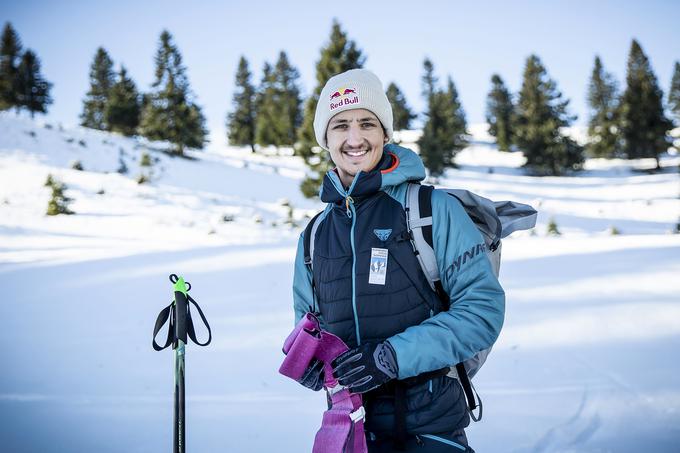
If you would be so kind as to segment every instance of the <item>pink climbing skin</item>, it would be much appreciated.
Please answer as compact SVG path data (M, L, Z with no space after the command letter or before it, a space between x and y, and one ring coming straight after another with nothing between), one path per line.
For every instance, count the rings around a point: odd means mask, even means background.
M358 394L351 394L347 389L340 387L332 375L331 361L349 349L340 338L328 332L321 330L318 320L313 314L307 312L284 342L283 351L286 356L279 370L280 373L299 382L312 359L316 358L324 363L324 386L330 394L332 404L330 409L324 412L321 427L316 435L312 453L367 453L366 439L364 434L362 397Z

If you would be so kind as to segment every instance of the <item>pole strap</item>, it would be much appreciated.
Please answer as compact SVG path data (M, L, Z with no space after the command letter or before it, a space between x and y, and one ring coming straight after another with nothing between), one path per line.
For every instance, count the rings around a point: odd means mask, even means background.
M207 320L200 307L192 297L187 295L188 300L186 317L187 327L187 333L190 339L196 344L200 346L207 346L212 340L211 329ZM156 351L160 351L171 345L175 339L175 335L176 305L173 301L159 313L154 328L152 346ZM190 304L193 304L197 309L202 321L208 332L208 339L202 343L197 340L196 334L191 314ZM168 332L165 344L161 346L156 341L156 336L169 319Z

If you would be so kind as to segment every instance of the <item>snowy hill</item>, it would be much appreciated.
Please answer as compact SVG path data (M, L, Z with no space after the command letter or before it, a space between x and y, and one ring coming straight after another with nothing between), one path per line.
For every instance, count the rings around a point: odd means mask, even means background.
M305 166L295 157L253 155L237 148L188 153L188 159L174 158L157 149L161 145L80 128L68 129L3 113L0 117L0 274L5 289L0 307L0 339L6 350L0 381L0 434L5 452L158 452L172 448L172 353L152 351L150 337L156 315L172 299L168 273L183 274L193 285L191 294L201 304L213 328L214 342L206 348L187 346L187 442L189 451L210 452L310 451L325 400L277 374L282 341L292 326L292 263L300 227L321 206L300 196L298 188ZM505 327L492 355L474 382L484 402L484 420L468 428L471 445L479 452L674 452L680 440L680 366L676 359L680 344L680 235L672 234L680 214L678 157L666 156L662 173L647 174L651 162L590 160L581 176L566 178L535 178L523 175L521 154L496 152L482 127L473 127L473 144L457 156L459 166L437 182L441 185L467 188L493 199L510 199L534 205L540 213L536 230L504 240L501 280L508 295ZM43 184L49 173L66 185L74 216L44 216L50 192ZM547 236L548 220L554 219L563 235ZM143 152L154 162L150 168L140 166ZM148 184L135 182L140 172L151 178ZM71 168L75 161L82 163L83 171Z
M283 225L289 215L286 200L295 208L295 221L304 221L304 214L314 214L317 205L307 201L299 194L297 177L302 176L302 164L295 159L270 159L236 152L229 156L188 151L188 159L173 157L153 148L162 146L103 132L81 128L66 130L20 118L4 115L0 124L2 170L2 190L0 200L6 213L2 227L15 229L11 242L26 240L33 244L29 247L16 247L11 255L3 254L3 261L18 262L47 258L38 254L38 241L46 241L51 259L55 253L79 259L161 250L232 244L259 243L280 239L281 235L297 237L297 231L278 228L274 240L270 230L272 224ZM71 208L78 216L44 217L50 190L42 187L48 173L67 185L67 195L74 200ZM88 249L69 252L67 235L81 245L82 235L87 236ZM150 154L152 167L140 167L142 153ZM151 184L137 184L136 178L143 173L151 178ZM122 161L127 169L127 175L117 173ZM77 171L70 167L79 161L85 171ZM37 227L39 231L26 231L27 227ZM61 246L55 249L55 238Z

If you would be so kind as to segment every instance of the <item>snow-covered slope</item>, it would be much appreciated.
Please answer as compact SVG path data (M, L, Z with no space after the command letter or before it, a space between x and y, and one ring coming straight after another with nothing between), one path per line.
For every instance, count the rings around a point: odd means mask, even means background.
M157 150L161 145L82 128L64 130L49 124L35 123L27 119L4 115L0 122L0 182L0 199L3 209L2 232L11 235L12 248L3 250L0 259L5 262L17 262L60 259L79 260L125 255L155 250L163 251L205 246L270 242L298 235L289 227L271 229L273 224L282 226L289 218L289 205L293 207L293 221L304 222L304 216L314 213L316 205L299 195L297 178L304 172L298 159L268 159L237 152L227 155L187 152L189 159L177 158ZM51 191L43 186L48 174L67 185L66 195L74 200L70 207L78 215L50 217L44 216ZM144 152L151 157L152 167L139 166ZM151 182L139 185L136 181L140 174L150 177ZM70 168L78 161L85 171ZM121 161L128 170L120 175Z
M161 145L85 129L66 129L6 114L0 115L0 277L3 283L0 340L6 349L0 380L0 438L5 452L158 452L172 448L172 353L152 351L150 337L156 315L172 298L169 273L185 275L212 325L214 341L208 348L187 346L187 442L189 451L211 452L309 451L325 405L324 395L312 393L277 374L282 340L292 326L291 293L292 265L299 228L320 206L301 197L297 188L305 169L296 157L255 156L243 149L187 153L191 159L174 158L154 149ZM647 175L648 162L588 161L586 172L572 178L534 178L523 175L521 154L496 152L481 127L475 127L473 144L456 158L461 168L447 173L438 184L468 188L494 199L511 199L535 205L540 213L536 230L504 240L501 280L507 292L506 324L492 356L474 381L484 403L484 420L470 427L469 439L477 452L674 452L680 440L680 366L676 359L680 344L680 235L672 234L680 214L678 157L664 157L664 172ZM65 183L75 216L44 216L50 193L43 185L48 174ZM137 176L150 170L139 166L143 152L152 159L151 183L137 184ZM563 235L556 237L546 235L548 220L554 220ZM71 169L73 161L80 161L85 171ZM117 173L122 158L128 174Z

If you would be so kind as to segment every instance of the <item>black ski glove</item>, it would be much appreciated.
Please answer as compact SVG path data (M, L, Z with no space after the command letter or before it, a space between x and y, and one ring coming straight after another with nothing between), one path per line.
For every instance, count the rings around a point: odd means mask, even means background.
M324 381L324 363L317 359L313 359L301 378L298 382L304 386L314 391L319 391L323 387Z
M374 389L398 376L398 367L394 350L388 342L381 343L367 343L341 354L331 363L334 378L342 385L348 387L351 393L364 393Z

